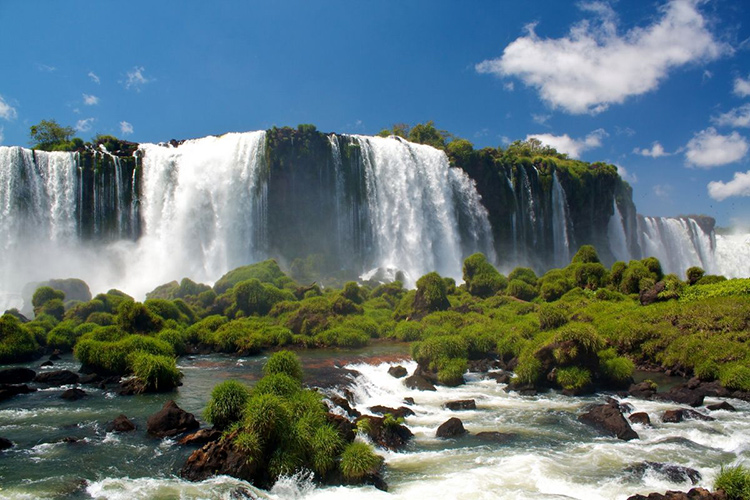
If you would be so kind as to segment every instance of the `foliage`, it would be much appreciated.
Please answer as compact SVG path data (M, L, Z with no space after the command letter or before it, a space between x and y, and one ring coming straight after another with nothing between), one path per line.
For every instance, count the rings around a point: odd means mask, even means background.
M508 280L501 274L489 263L484 255L480 253L476 253L464 259L463 268L463 278L466 284L467 289L471 295L485 298L505 289L508 284Z
M589 370L576 366L570 366L558 369L556 373L556 381L563 389L575 391L583 389L591 384L592 380L592 375Z
M25 361L34 357L39 352L39 346L33 334L14 316L10 314L4 314L0 319L0 363L13 363Z
M447 291L445 282L439 274L435 272L431 272L421 277L417 282L417 291L414 303L415 310L426 312L439 311L448 309L450 303L447 298Z
M535 287L519 279L511 279L507 286L506 293L509 295L524 301L530 301L537 297L537 291Z
M728 297L746 294L750 294L750 278L741 279L723 280L719 282L710 284L701 284L700 282L683 290L680 300L683 302L688 302L715 297Z
M137 380L137 384L139 392L163 392L171 390L178 386L182 375L177 368L174 357L148 353L143 351L136 351L128 356L128 363Z
M588 263L601 263L597 253L595 249L592 245L582 245L573 257L571 263L579 263L583 264Z
M750 498L750 471L742 465L738 465L731 467L726 467L722 466L713 486L715 490L724 490L728 500L745 500Z
M568 322L567 316L561 308L554 306L544 305L539 310L539 318L540 328L542 331L551 330L562 326Z
M294 283L282 271L275 260L270 259L268 260L237 268L223 275L214 285L214 291L218 294L222 294L240 282L252 279L256 279L262 283L271 284L279 288L284 288L284 285Z
M59 290L56 290L48 286L43 286L36 289L32 297L32 303L36 315L38 310L40 310L42 306L51 300L57 299L61 301L65 300L65 293Z
M234 380L227 380L216 385L213 389L208 403L204 413L204 418L219 430L223 430L242 419L244 408L250 396L250 391L242 384Z
M83 147L83 141L78 138L73 138L75 131L72 127L59 125L55 120L41 120L41 122L30 127L30 138L33 149L38 149L48 151L72 151Z
M150 309L141 303L129 301L124 301L118 305L116 322L123 330L127 332L144 334L156 332L161 329L163 322L159 317L152 313Z
M467 370L468 364L466 359L458 358L447 359L441 360L437 373L438 381L441 384L448 386L457 386L464 383L463 375Z
M381 462L380 458L375 454L370 445L357 441L347 445L341 456L341 469L342 473L347 480L359 480L368 475L376 472Z
M689 285L693 285L697 282L704 276L705 272L702 268L695 266L687 269L686 272L686 277Z
M281 373L285 374L301 382L303 374L301 363L296 355L289 351L280 351L271 355L263 368L263 372L265 375L269 375Z

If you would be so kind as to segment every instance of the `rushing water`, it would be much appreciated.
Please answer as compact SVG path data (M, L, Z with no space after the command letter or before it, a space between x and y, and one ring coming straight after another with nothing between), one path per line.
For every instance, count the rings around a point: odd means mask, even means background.
M738 412L713 411L714 422L689 420L676 424L663 424L658 415L679 405L628 398L635 410L649 412L654 427L634 426L641 439L625 442L603 435L576 420L587 404L601 401L601 396L573 398L554 393L528 397L505 393L503 384L467 373L467 384L457 388L440 388L435 392L414 391L386 373L391 364L376 359L403 357L403 346L386 344L363 351L336 351L336 359L360 373L352 387L357 409L365 413L371 405L401 406L405 397L415 398L414 415L405 419L416 438L401 452L377 451L386 458L388 494L369 487L314 487L304 475L280 480L270 492L260 491L241 481L223 476L199 483L189 483L175 476L192 450L175 444L172 439L148 439L144 430L146 418L172 397L183 408L200 416L213 385L230 377L251 385L258 379L265 357L241 359L229 356L215 355L180 360L179 367L185 373L184 384L177 393L126 397L85 386L88 396L79 402L66 402L58 398L63 388L48 389L0 403L0 435L17 442L17 446L0 454L0 496L11 498L230 498L239 486L271 499L392 498L625 499L631 494L690 488L690 483L673 483L653 472L637 478L623 471L629 465L647 460L693 467L704 476L699 484L709 488L721 464L731 464L750 458L750 403L731 400ZM332 351L301 351L304 366L313 378L332 371ZM460 417L471 434L457 439L443 440L434 437L436 428L453 415ZM137 423L138 431L126 434L106 433L105 424L123 412ZM479 431L496 431L513 434L513 439L501 444L484 442L473 436ZM441 407L446 401L474 398L478 409L454 413ZM54 367L75 369L77 365L67 358ZM60 443L61 438L71 436L81 439L76 443ZM416 366L412 361L401 362L411 371Z

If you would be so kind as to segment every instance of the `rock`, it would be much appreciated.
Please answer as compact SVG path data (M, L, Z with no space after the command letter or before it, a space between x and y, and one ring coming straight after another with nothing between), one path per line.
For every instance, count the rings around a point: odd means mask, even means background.
M20 394L26 394L34 392L38 389L32 388L25 384L20 385L0 385L0 401L4 401L13 397Z
M436 432L436 437L443 438L451 438L463 435L467 433L467 432L463 426L462 421L455 417L453 417L448 420L439 426Z
M129 432L135 430L136 428L135 424L123 414L121 414L106 426L106 432Z
M9 440L5 438L0 437L0 451L8 449L14 446L14 443L13 443Z
M422 375L415 374L410 376L405 379L405 384L407 388L423 391L436 391L436 387Z
M496 443L505 443L510 441L514 439L517 435L510 433L505 433L494 431L484 431L476 434L475 436L479 439L483 441L491 442Z
M404 425L400 424L393 424L385 425L385 417L380 417L365 415L359 420L366 419L369 421L369 430L368 434L372 441L380 446L393 450L403 448L413 436L412 432Z
M664 281L659 281L650 288L646 290L642 290L639 295L640 303L643 305L647 305L651 304L660 300L658 295L665 290L666 286Z
M638 412L632 414L628 417L629 421L634 424L640 424L644 425L651 426L650 416L645 412Z
M79 377L77 374L68 370L58 370L54 371L44 372L37 375L34 380L36 382L54 386L66 385L78 383Z
M728 500L726 495L722 490L712 493L703 488L693 488L686 493L677 491L668 491L664 494L652 493L647 496L639 494L631 496L626 500Z
M614 435L619 439L626 440L637 439L638 435L630 426L625 419L617 406L610 404L601 404L593 407L587 412L579 416L578 420Z
M648 472L652 471L662 476L671 482L678 483L682 483L689 480L693 485L697 484L702 478L701 474L697 470L687 467L676 465L657 462L646 461L638 463L626 467L625 472L641 478Z
M202 446L210 442L220 439L222 435L221 431L214 429L201 429L194 433L188 435L182 438L178 442L179 445L195 445Z
M455 411L462 410L471 410L476 409L476 402L472 398L468 400L459 400L447 402L443 405L444 408Z
M85 391L77 388L72 388L63 392L60 397L63 399L71 401L76 401L81 399L87 395Z
M238 487L231 491L230 495L230 499L235 500L240 500L244 499L257 500L260 498L250 490L244 487Z
M329 412L326 416L327 421L337 430L342 439L346 442L350 442L354 441L356 434L355 425L345 417Z
M413 410L403 406L398 408L392 408L379 405L367 408L369 411L373 413L382 415L389 414L396 418L404 418L415 414Z
M246 454L234 447L233 442L236 432L224 439L210 442L193 452L184 465L180 473L183 478L193 481L201 481L217 475L227 475L250 482L254 484L258 465L256 460L248 460Z
M68 436L61 439L60 442L68 444L75 444L80 442L80 439L75 437L69 436Z
M36 376L36 371L27 368L17 367L0 370L0 384L22 384L32 382Z
M45 367L49 367L54 366L54 364L53 362L48 360L42 363L41 363L40 367L44 368Z
M103 379L97 374L93 373L92 374L88 374L84 375L79 378L79 384L94 384L99 382Z
M161 438L166 437L170 437L199 428L199 424L193 414L186 412L182 409L171 399L164 405L162 409L148 418L147 423L147 430L150 435Z
M392 376L396 378L401 378L405 377L408 373L406 368L402 366L398 365L399 366L393 366L388 369L388 373Z
M537 388L530 384L526 384L519 381L516 379L510 381L504 389L507 392L516 392L521 395L526 396L534 396L538 394Z
M715 411L722 410L726 411L735 412L736 408L727 402L725 401L720 403L709 405L707 405L706 408L711 411Z
M60 350L59 349L55 349L49 357L48 360L51 361L56 361L61 359L60 355L62 354Z
M713 381L711 382L701 382L695 389L706 397L732 397L733 395L731 391L721 385L720 381Z
M687 419L701 420L706 421L714 421L715 418L708 416L691 409L676 409L672 410L669 410L664 413L662 417L662 422L669 423L677 423Z
M412 405L415 405L415 401L414 398L410 397L407 397L403 399L404 404Z
M487 358L476 360L470 360L468 364L468 371L476 373L484 373L488 372L493 369L501 368L502 364L498 360Z
M485 374L486 378L492 379L496 381L497 383L502 384L507 384L511 381L512 377L510 373L506 372L491 372Z
M693 407L697 407L702 405L704 400L704 394L698 390L690 389L686 384L675 387L664 393L657 393L654 395L654 399L673 402L686 405Z
M644 381L638 384L634 384L629 387L628 394L629 396L642 399L651 399L656 392L656 385L648 381Z
M351 407L349 401L346 399L337 395L333 395L328 398L334 405L338 406L344 410L349 416L353 418L357 418L361 416L360 412L352 408Z

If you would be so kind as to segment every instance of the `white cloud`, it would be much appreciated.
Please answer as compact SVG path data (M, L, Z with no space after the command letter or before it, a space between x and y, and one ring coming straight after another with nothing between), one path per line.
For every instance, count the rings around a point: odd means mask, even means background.
M750 147L745 139L736 132L734 132L730 135L722 135L717 133L716 129L710 127L700 132L699 132L690 140L686 146L687 150L685 154L688 164L701 168L709 169L738 161L744 157Z
M545 114L532 114L532 118L534 122L538 124L543 125L550 119L552 115L548 114L544 115Z
M750 95L750 75L747 80L740 77L737 77L734 81L733 92L737 95L741 97L746 97Z
M502 144L506 146L512 143L512 141L510 138L510 137L503 135L504 136L500 136L501 145Z
M122 135L129 135L133 133L134 131L132 124L126 121L121 121L119 125L120 125L120 130Z
M604 129L597 129L581 139L573 139L567 134L559 136L551 134L535 134L527 135L526 140L533 138L537 139L546 145L552 147L561 153L565 153L572 158L579 158L584 151L596 148L602 146L602 138L609 136Z
M744 172L735 172L733 179L726 183L719 181L712 181L707 184L709 196L718 201L722 201L728 197L737 196L750 196L750 171Z
M658 184L653 186L654 195L660 198L669 198L670 194L672 190L672 186L667 184L661 185L663 184Z
M510 92L514 91L514 89L515 87L513 82L511 81L507 82L506 81L503 85L503 89Z
M634 148L633 152L642 156L657 158L665 156L668 156L672 153L667 153L659 142L655 141L650 149L646 148L638 149L640 148Z
M582 21L572 26L568 35L558 39L545 39L538 36L533 25L527 27L528 34L517 39L508 45L500 58L481 62L474 67L479 73L490 73L502 77L517 77L528 86L538 89L541 99L572 114L599 113L610 105L624 102L626 98L654 90L672 69L692 62L715 59L732 50L728 45L718 42L707 28L705 19L696 7L701 0L670 0L660 10L661 17L650 25L631 29L623 34L617 34L617 17L609 5L599 2L583 4L584 10L595 13L596 19Z
M712 72L708 70L704 70L702 77L702 81L704 82L712 78L713 77L713 73Z
M39 63L37 63L36 66L39 71L46 72L52 72L56 71L57 68L53 66L48 65Z
M84 119L78 120L76 124L75 129L80 132L87 132L91 130L92 124L95 120L95 118L92 117Z
M128 89L134 88L136 91L140 91L142 86L152 81L152 79L148 78L144 75L145 69L144 67L135 66L132 71L127 72L127 79L125 83L125 88Z
M631 184L637 183L637 178L636 174L628 172L625 167L619 166L621 165L616 165L618 173L622 179Z
M97 75L92 71L90 71L87 76L95 83L98 84L100 84L100 79L98 75Z
M89 106L93 105L97 105L99 103L99 99L98 97L93 95L89 95L84 93L83 96L84 104Z
M720 126L743 127L750 127L750 103L749 103L733 109L716 117L712 117L712 122L713 122Z
M17 118L17 113L15 108L14 108L5 101L1 95L0 97L0 118L7 120L11 120Z
M615 126L616 135L621 136L619 135L624 135L630 137L631 137L636 134L635 130L629 127L624 127L624 128L617 126Z

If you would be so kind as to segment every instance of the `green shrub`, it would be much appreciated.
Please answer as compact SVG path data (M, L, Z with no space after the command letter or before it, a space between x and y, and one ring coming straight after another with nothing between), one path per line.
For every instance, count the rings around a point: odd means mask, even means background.
M59 300L62 302L65 298L65 293L59 290L56 290L48 286L43 286L36 289L32 297L32 303L35 313L46 303L51 300Z
M686 277L689 285L693 285L697 282L704 276L705 272L702 268L695 266L687 269L686 273Z
M538 279L535 273L532 269L524 267L516 267L508 276L508 281L519 280L523 281L534 287L536 287Z
M16 317L10 314L4 314L0 319L0 363L13 363L25 361L33 358L39 352L39 345L35 339L33 334L28 330L24 326Z
M187 317L183 314L179 307L172 300L158 299L148 299L143 303L145 307L155 315L159 317L163 320L174 320L180 323L187 323L188 321Z
M595 290L606 284L607 278L607 270L603 265L597 262L598 263L588 263L578 264L574 266L574 276L575 284L577 287Z
M549 281L545 280L540 287L540 294L543 299L548 302L555 301L559 299L573 287L566 279L557 279L559 280Z
M49 315L53 317L59 321L62 321L65 313L65 306L62 300L56 298L47 301L41 306L39 308L35 308L35 314L44 315Z
M738 362L725 365L720 368L719 377L720 384L729 389L744 391L750 391L750 368L744 364Z
M298 357L293 352L283 350L285 351L279 351L271 355L263 368L263 373L266 375L281 373L285 374L299 381L301 381L303 377L303 372L301 363Z
M356 441L347 445L341 456L340 468L344 478L350 481L360 480L370 474L376 473L381 461L379 457L374 452L370 445L363 442Z
M592 378L591 372L587 369L576 366L570 366L568 367L558 368L556 372L556 381L563 389L575 391L583 389L590 386Z
M592 245L582 245L573 257L571 263L598 263L601 262L595 249Z
M398 340L409 342L422 339L422 332L423 328L421 323L412 321L401 321L395 326L394 335Z
M747 500L750 496L750 470L746 469L743 465L738 465L733 467L726 467L722 466L719 474L715 480L713 486L715 490L724 490L728 500Z
M514 279L509 282L507 286L506 293L509 295L524 301L530 301L537 297L537 291L535 287L522 280Z
M706 381L711 381L715 380L719 377L720 371L720 367L715 361L711 360L706 360L694 366L694 374L700 379Z
M636 261L631 261L623 273L622 280L620 284L620 290L622 293L629 294L638 293L641 289L641 281L645 278L654 279L654 275L644 266L642 262Z
M535 385L541 379L542 373L542 364L533 354L524 352L519 358L519 362L515 372L516 377L520 383L524 384Z
M369 343L370 337L368 334L358 329L346 326L337 326L317 334L315 338L318 343L325 346L351 348L364 347Z
M266 375L260 380L257 383L253 389L253 396L265 394L273 394L280 397L289 397L295 395L302 390L300 381L284 373L274 373Z
M627 268L627 263L620 261L616 261L612 266L610 270L609 279L610 284L616 289L620 289L620 287L624 273Z
M658 259L654 257L647 257L641 261L648 271L653 275L653 279L658 282L662 280L663 276L662 268L660 263Z
M240 282L252 279L256 279L263 283L271 284L279 288L283 288L285 284L294 283L280 269L276 261L270 259L268 260L237 268L223 275L214 285L214 291L218 294L222 294L230 289Z
M447 291L445 282L439 274L435 272L431 272L421 277L417 282L417 292L414 301L414 307L415 311L424 312L440 311L448 309L450 306L447 296Z
M311 441L312 449L312 465L313 471L321 477L335 468L337 458L341 453L344 447L344 442L338 431L330 425L326 424L321 426L314 430Z
M128 360L130 367L138 382L139 392L163 392L172 390L178 386L182 375L176 366L175 359L167 356L151 354L146 352L140 351L129 355Z
M362 304L366 298L366 294L364 290L362 290L356 282L351 281L346 283L341 291L342 296L356 304Z
M539 317L540 329L543 331L555 329L565 325L568 321L567 315L565 313L561 308L553 306L545 305L539 309Z
M211 397L204 413L204 418L215 427L220 430L224 430L233 424L242 420L244 408L250 396L250 391L242 384L234 380L227 380L215 386L211 393Z
M488 262L483 254L479 253L475 253L464 260L463 267L463 276L468 292L472 295L484 298L489 297L506 288L508 283L507 278L501 274Z
M452 358L460 358L464 359L468 358L468 343L466 339L457 335L448 335L431 337L419 342L412 343L412 356L420 365L428 367L433 370L437 369L442 361Z
M212 343L212 338L214 334L218 329L229 321L225 316L217 315L212 315L206 317L189 327L186 332L190 342L197 342L209 344Z
M69 320L61 322L47 334L46 344L51 347L67 351L71 350L82 333L76 330L76 322Z
M438 383L448 386L457 386L464 383L463 374L467 371L468 363L466 359L454 358L441 362L437 372Z
M600 371L603 377L610 382L621 386L627 384L631 381L635 366L632 361L624 357L617 356L615 349L607 349L599 352Z
M101 326L109 326L115 324L115 316L110 313L104 312L92 312L85 320L86 322L93 323L97 324Z
M130 301L124 301L118 306L117 313L117 323L125 332L145 334L156 332L161 329L163 321L157 316L152 313L144 304Z
M172 346L173 350L177 355L181 355L186 352L187 344L187 333L181 330L171 329L163 329L157 334L156 338L165 342Z

